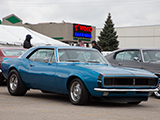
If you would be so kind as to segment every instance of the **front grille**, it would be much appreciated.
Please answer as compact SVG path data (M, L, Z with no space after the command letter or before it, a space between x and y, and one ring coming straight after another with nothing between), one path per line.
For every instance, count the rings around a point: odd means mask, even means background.
M138 78L140 77L136 78L138 77L132 78L128 78L130 77L125 78L127 77L122 78L118 77L119 78L113 77L104 77L104 81L103 82L104 86L156 86L158 82L159 81L155 78Z

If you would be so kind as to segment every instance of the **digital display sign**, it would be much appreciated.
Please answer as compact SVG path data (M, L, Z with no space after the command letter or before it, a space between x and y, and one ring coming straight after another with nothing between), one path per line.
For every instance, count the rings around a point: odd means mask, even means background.
M92 38L92 34L91 34L93 30L94 29L90 26L77 24L73 24L73 36L76 37L90 38Z

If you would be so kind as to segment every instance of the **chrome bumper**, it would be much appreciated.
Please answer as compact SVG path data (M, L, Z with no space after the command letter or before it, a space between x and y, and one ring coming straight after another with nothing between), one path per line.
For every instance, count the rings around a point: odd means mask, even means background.
M158 88L154 89L108 89L98 88L94 88L95 91L104 92L156 92L160 90Z

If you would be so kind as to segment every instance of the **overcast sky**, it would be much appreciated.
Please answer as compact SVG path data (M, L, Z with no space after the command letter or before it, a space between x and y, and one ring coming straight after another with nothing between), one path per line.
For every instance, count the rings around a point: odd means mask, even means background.
M66 22L83 24L95 26L98 28L102 28L104 25L105 20L107 19L108 13L111 13L112 20L115 25L115 27L120 27L148 25L160 25L160 0L0 0L0 18L2 21L2 18L7 16L11 14L15 14L16 15L21 19L23 20L23 23L30 23L32 24L48 22L55 22L59 23L63 20Z

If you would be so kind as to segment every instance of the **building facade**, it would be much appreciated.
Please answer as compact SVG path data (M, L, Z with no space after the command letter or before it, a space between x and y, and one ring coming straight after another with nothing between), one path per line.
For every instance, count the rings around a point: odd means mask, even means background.
M119 27L115 28L116 33L117 31L118 39L117 39L119 42L119 48L139 48L137 47L142 48L160 48L160 25L152 25L148 26L143 26L127 27ZM98 42L98 36L100 35L100 31L103 29L99 28L97 29L96 30L96 39Z
M54 39L56 39L60 41L65 42L70 44L74 44L78 43L79 40L83 41L85 43L91 43L92 40L95 40L96 27L92 26L79 24L71 23L64 23L66 22L60 23L55 23L49 22L51 23L47 23L31 24L24 24L24 26L29 28L33 30L48 36Z
M20 26L24 26L33 30L40 33L63 42L68 43L72 45L76 45L79 41L80 40L84 42L85 43L92 43L90 42L94 40L98 41L98 37L102 28L96 28L95 26L85 25L77 23L67 23L63 21L62 23L54 23L56 22L45 23L31 24L27 23L23 24L22 22L23 22L20 18L13 14L10 15L6 17L5 16L1 22L0 20L0 24L7 25L13 25ZM144 48L160 48L160 25L152 25L148 26L143 26L123 27L119 27L115 28L116 32L117 32L119 44L119 48L133 48L139 47Z
M4 20L0 22L2 23L0 24L6 25L10 25L23 26L40 33L50 37L57 40L73 45L76 45L79 41L83 41L85 43L83 44L91 43L91 41L95 40L96 32L96 28L95 26L85 25L78 23L67 23L63 21L62 23L54 23L56 22L45 23L31 24L27 23L23 24L21 19L16 16L13 14L10 15L6 17L2 19Z
M7 25L14 25L19 26L17 25L22 25L22 20L18 17L13 14L10 15L3 18L3 21L0 22L0 24Z

